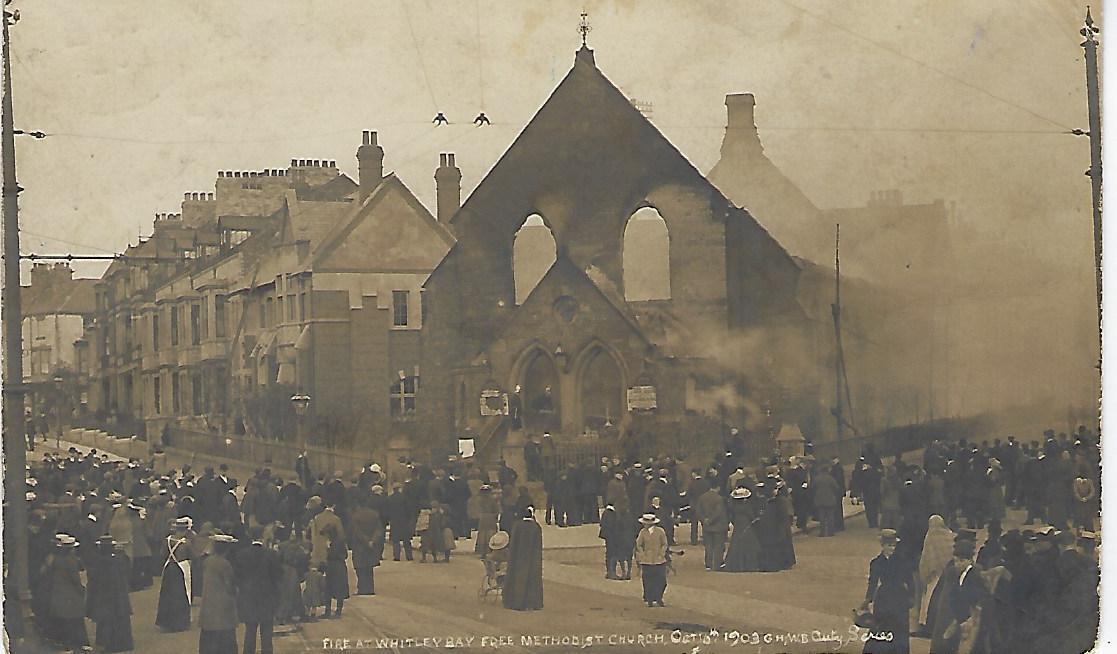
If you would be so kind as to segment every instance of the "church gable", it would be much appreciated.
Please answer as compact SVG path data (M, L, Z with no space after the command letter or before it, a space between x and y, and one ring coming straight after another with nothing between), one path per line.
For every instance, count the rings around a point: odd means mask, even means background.
M322 271L345 271L373 269L386 272L414 272L431 270L441 261L454 240L394 175L384 180L376 190L341 229L330 236L315 255L315 269Z
M537 211L549 217L558 233L575 231L575 223L601 222L607 209L619 224L651 190L663 184L680 183L711 187L697 169L664 137L594 65L591 50L580 50L572 69L455 216L454 228L491 230L511 235L525 216Z
M629 341L641 348L650 345L635 320L624 307L619 307L609 300L587 275L567 259L560 256L521 306L515 309L513 315L493 341L498 347L511 345L510 340L535 338L565 343L567 348L571 348L594 335L600 337L608 335L610 340Z

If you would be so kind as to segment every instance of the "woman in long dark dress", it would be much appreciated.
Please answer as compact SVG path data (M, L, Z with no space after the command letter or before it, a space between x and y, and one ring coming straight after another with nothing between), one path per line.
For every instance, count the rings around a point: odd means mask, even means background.
M777 511L774 506L774 498L767 497L767 484L759 481L756 485L756 509L757 513L754 524L754 529L760 546L759 559L759 570L767 572L781 570L781 557L779 553L781 548L780 537L778 533L780 526L777 522Z
M131 607L129 599L131 564L122 546L114 541L112 536L105 535L98 542L98 550L89 576L90 586L89 590L88 615L96 624L95 644L101 651L114 653L129 651L134 648L131 624Z
M84 622L85 614L85 592L80 575L80 565L76 554L77 540L67 534L60 534L56 541L56 548L46 564L46 574L49 593L47 600L48 624L50 628L47 635L54 638L64 647L75 650L89 644Z
M776 496L771 499L768 504L768 509L773 515L773 520L776 550L775 550L777 570L789 569L795 565L796 559L792 537L791 524L790 501L786 493L777 485Z
M753 523L757 519L751 491L747 488L741 487L732 491L728 508L733 531L724 563L720 569L729 572L748 572L761 570L760 554L761 548Z
M189 585L191 570L191 545L190 518L181 518L175 521L175 532L166 538L168 554L162 573L155 625L169 632L185 631L189 628L191 619L190 609L191 603L191 594Z
M520 519L515 521L509 547L508 571L505 579L502 598L504 608L515 610L538 610L543 608L542 549L542 534L540 525L535 520L533 507L529 506L524 509L525 515Z
M862 611L871 608L875 626L863 649L864 654L906 654L910 648L909 621L909 612L912 601L912 583L913 569L908 562L896 554L896 547L899 539L893 529L882 529L880 539L882 552L870 562L868 585Z

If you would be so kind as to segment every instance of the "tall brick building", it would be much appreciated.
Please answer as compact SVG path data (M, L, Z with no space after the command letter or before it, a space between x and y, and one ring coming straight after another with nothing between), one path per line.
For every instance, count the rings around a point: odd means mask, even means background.
M791 359L819 359L814 325L803 302L804 264L790 256L747 211L736 207L671 144L596 67L591 49L581 48L568 75L450 221L458 241L425 285L430 308L424 332L422 414L435 452L453 450L455 436L472 435L481 449L522 438L513 419L482 415L481 397L508 393L512 404L521 406L527 432L551 431L559 440L620 434L664 446L693 447L699 434L711 448L722 447L718 429L737 424L765 442L782 420L816 426L821 415L815 368ZM545 231L554 239L554 263L518 256L520 238L538 241ZM639 293L633 287L642 265L625 261L658 256L668 273L656 292L654 280L642 279ZM697 418L716 414L717 427ZM631 233L640 221L646 223L639 238ZM656 228L663 247L654 247ZM638 410L630 412L630 391Z
M157 440L162 433L173 437L173 428L294 440L295 423L290 398L295 391L312 397L305 427L311 444L367 451L387 449L393 439L408 442L415 428L415 399L420 369L421 286L452 244L454 239L394 174L383 174L384 153L373 132L365 132L357 153L360 180L354 182L329 161L296 159L288 169L219 172L214 193L186 193L181 213L157 215L152 238L128 250L128 258L113 263L98 284L99 313L86 339L98 344L90 362L98 391L94 409Z

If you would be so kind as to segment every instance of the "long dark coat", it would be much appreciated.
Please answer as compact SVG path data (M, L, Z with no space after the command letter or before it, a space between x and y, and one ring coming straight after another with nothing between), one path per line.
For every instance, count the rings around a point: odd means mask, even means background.
M950 639L946 639L946 631L951 622L955 619L952 608L953 596L956 591L960 574L953 559L945 566L932 593L928 609L927 624L931 627L932 637L932 651L939 652L948 652L957 647L957 637Z
M352 551L354 568L364 568L378 566L380 562L379 557L384 537L383 524L380 515L374 510L366 506L359 506L353 510L347 532L350 547Z
M508 570L502 594L503 606L508 609L519 610L537 610L543 608L542 547L542 531L540 525L532 518L524 518L517 521L513 527L509 547L509 557Z
M246 624L272 621L280 600L279 584L282 574L282 570L278 553L257 544L242 549L233 556L233 564L237 589L236 597L237 611L240 622Z
M123 551L110 554L100 554L96 556L89 572L88 615L97 625L95 644L108 652L121 652L133 649L133 640L131 628L131 609L129 595L129 577L130 563Z
M630 560L633 555L636 533L636 523L628 509L612 510L607 509L602 513L598 537L605 541L606 549L606 555L623 561Z
M204 631L224 631L235 630L238 623L237 618L236 587L233 567L224 555L216 553L206 556L203 563L204 569L204 581L199 622L200 628Z
M402 542L411 538L414 534L418 510L417 506L407 494L402 492L395 492L387 498L387 520L393 542Z
M730 572L738 572L757 571L761 569L760 560L761 547L752 521L756 518L756 511L754 501L746 499L731 499L729 505L730 518L733 524L733 532L725 558L723 570Z
M71 620L85 617L85 589L81 582L79 562L74 552L69 551L55 553L47 569L48 582L50 590L49 597L49 613L53 619Z
M912 577L910 565L900 556L885 557L882 552L870 562L866 600L871 601L876 626L872 631L876 633L891 632L892 641L870 639L865 645L864 652L880 654L891 653L907 653L909 649L909 612L912 601Z
M964 576L953 565L949 584L940 595L940 601L936 611L935 625L932 636L931 651L941 654L947 654L959 651L959 646L962 639L962 623L971 618L974 611L986 598L988 593L980 572L976 566L970 568ZM944 582L948 573L944 572L940 585ZM952 625L954 633L947 637ZM972 628L980 630L980 624Z
M346 564L348 552L344 542L339 538L331 543L328 549L326 564L326 597L334 599L348 599L350 595L348 570Z

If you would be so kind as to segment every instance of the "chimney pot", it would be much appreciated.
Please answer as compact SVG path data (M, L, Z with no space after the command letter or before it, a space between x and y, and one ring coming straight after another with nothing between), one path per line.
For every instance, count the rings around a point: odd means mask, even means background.
M755 98L753 94L749 93L727 94L725 102L728 114L728 128L733 129L737 128L742 129L755 129L755 120L754 116Z
M356 155L358 162L358 201L363 202L379 184L383 178L383 169L384 151L377 143L377 132L366 129L363 133L363 144L358 147ZM336 168L336 161L327 161L329 168Z
M441 165L435 172L436 189L437 217L440 222L447 223L460 207L461 199L461 174L455 163L455 155L451 153L440 153L440 160Z

